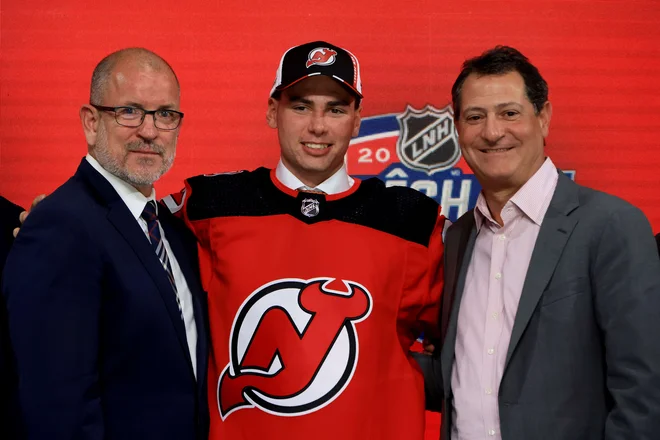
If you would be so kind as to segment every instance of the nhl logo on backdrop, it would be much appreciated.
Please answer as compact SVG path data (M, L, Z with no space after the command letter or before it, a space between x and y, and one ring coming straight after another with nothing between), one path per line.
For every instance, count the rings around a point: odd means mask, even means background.
M328 48L314 48L308 55L308 60L305 66L308 68L314 65L325 66L331 65L335 62L337 53L336 51Z
M397 117L400 129L400 134L397 140L397 153L402 163L413 169L431 174L452 168L460 159L460 150L453 118L453 110L449 105L439 110L429 104L419 111L408 105L404 113Z
M308 199L302 199L301 213L305 216L311 218L317 216L319 213L319 201L315 199Z

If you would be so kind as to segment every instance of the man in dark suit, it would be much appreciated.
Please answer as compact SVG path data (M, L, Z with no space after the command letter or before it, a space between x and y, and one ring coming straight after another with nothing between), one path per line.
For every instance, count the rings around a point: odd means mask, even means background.
M576 184L557 169L543 151L552 113L546 82L529 60L513 48L498 47L466 62L451 92L463 156L483 187L476 206L448 229L445 241L445 282L441 316L443 340L433 357L421 358L426 380L428 407L443 407L442 439L567 440L626 439L644 440L659 439L660 417L660 266L648 221L638 209L620 199Z
M659 254L660 256L660 233L655 236L655 237L658 249Z
M179 129L183 114L179 112L179 83L171 67L161 57L144 49L126 49L107 56L96 68L92 77L90 104L82 105L80 115L89 150L74 176L36 207L25 222L7 260L4 292L7 302L10 333L20 379L19 398L28 438L50 440L88 439L195 440L207 437L206 380L207 346L205 324L205 298L198 279L195 240L184 224L155 203L154 182L172 166Z
M0 414L0 439L13 439L19 437L18 428L18 420L16 400L16 381L7 327L6 306L4 298L0 298L0 407L5 409ZM19 226L19 216L23 208L0 196L0 282L6 258L14 239L13 230Z

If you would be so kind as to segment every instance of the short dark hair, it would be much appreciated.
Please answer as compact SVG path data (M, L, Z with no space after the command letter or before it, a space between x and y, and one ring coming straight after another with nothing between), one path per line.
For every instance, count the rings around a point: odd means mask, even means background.
M479 76L496 75L504 75L514 71L519 73L524 80L526 95L534 107L535 113L538 114L548 99L548 86L538 70L523 54L514 48L506 46L497 46L476 57L466 60L463 64L462 69L452 88L452 101L455 119L459 119L460 115L461 97L462 87L467 77L473 73Z

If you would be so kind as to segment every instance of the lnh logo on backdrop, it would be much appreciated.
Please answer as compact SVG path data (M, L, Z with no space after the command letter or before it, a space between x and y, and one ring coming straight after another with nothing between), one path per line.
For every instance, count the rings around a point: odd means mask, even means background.
M419 190L440 203L443 209L443 213L453 221L473 207L481 188L474 175L461 157L451 105L438 109L430 104L419 110L408 105L403 113L394 113L363 118L359 134L352 141L347 154L347 161L349 173L361 178L377 177L384 181L387 186L406 186ZM564 171L569 177L574 178L575 171Z

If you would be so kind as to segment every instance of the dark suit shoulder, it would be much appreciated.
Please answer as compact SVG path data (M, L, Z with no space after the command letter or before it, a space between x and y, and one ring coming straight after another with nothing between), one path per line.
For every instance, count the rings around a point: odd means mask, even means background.
M621 210L637 210L639 209L629 202L617 196L601 191L577 184L578 189L579 201L581 207L606 212L613 212Z
M637 227L650 228L649 222L645 215L640 209L629 202L619 197L597 190L576 184L578 191L579 208L569 215L577 215L581 222L586 221L592 229L592 232L603 231L607 228L612 228L621 230L625 233L623 229Z
M107 212L107 208L101 204L88 184L78 176L73 176L63 184L51 193L32 210L25 221L17 238L17 242L21 240L21 236L25 237L28 231L33 231L43 239L56 232L63 236L57 241L67 245L78 247L88 244L97 243L100 237L96 237L94 227L101 219L105 219ZM64 237L68 237L68 241L64 242ZM51 237L54 241L56 237Z
M84 184L78 177L74 176L69 179L63 184L51 193L30 212L28 219L36 215L44 215L44 213L56 214L62 218L79 218L81 213L86 212L98 205L95 201L93 196Z

